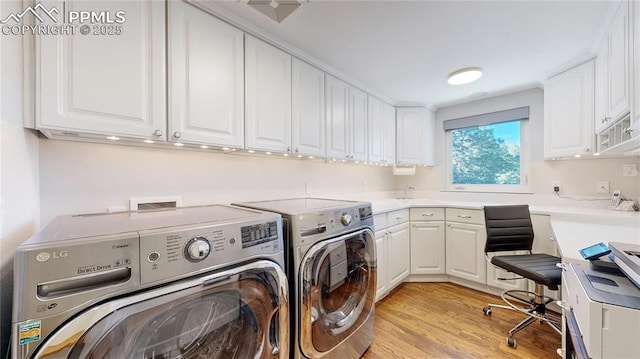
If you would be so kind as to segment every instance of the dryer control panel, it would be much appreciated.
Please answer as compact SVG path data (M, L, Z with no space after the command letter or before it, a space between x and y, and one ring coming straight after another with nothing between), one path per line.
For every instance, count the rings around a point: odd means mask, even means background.
M141 284L149 283L171 279L178 279L201 272L213 270L239 262L254 258L274 256L277 261L281 264L277 257L282 256L283 247L281 218L277 216L270 220L266 220L229 224L206 225L194 228L175 229L171 231L152 231L140 233L140 242Z

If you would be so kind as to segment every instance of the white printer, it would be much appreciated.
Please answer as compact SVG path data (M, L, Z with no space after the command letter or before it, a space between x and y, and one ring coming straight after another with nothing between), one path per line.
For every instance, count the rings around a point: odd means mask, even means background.
M567 264L563 272L562 299L566 322L566 333L564 342L565 358L571 357L601 359L621 359L640 358L640 341L638 335L640 328L640 245L624 243L608 243L611 250L610 258L623 272L615 270L598 271L586 263L575 263Z

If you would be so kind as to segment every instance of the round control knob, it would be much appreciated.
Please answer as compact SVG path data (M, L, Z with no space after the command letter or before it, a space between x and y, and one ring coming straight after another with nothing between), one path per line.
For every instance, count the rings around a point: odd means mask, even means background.
M341 222L344 226L348 226L351 222L352 221L352 217L350 214L346 213L344 213L343 215L342 213L341 219L340 217Z
M209 255L211 248L210 244L206 238L202 237L195 237L188 241L185 247L184 252L186 259L192 262L199 262L205 259Z

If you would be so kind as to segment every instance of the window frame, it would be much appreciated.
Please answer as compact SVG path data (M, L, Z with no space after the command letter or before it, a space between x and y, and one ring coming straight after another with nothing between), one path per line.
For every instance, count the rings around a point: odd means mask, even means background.
M520 121L520 184L452 184L452 130L444 130L444 187L443 191L462 192L508 193L533 193L530 187L529 175L530 153L529 148L530 122L527 117L526 119L516 119L509 121L497 121L481 125L469 126L474 127L486 126L505 122Z

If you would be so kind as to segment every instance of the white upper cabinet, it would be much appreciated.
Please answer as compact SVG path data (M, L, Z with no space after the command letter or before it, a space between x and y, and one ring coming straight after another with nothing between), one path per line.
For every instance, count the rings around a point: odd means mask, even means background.
M169 139L174 141L237 147L242 149L244 142L244 65L243 32L184 2L171 1L169 5L169 135Z
M396 110L397 117L396 122L397 129L396 136L397 158L396 163L399 165L434 165L434 119L433 112L423 107L401 107Z
M385 164L395 164L395 108L369 95L368 100L368 132L369 150L368 157L370 162Z
M368 131L367 102L367 93L353 87L349 87L349 116L348 120L349 124L349 150L350 159L354 161L368 161L368 144L367 135Z
M98 9L114 14L118 11L124 11L126 20L121 24L115 24L105 29L113 31L114 35L97 35L41 36L36 39L36 127L46 133L50 130L64 132L79 132L100 135L112 135L150 139L164 139L166 126L165 31L166 23L164 2L114 1L91 2L67 0L63 1L41 2L47 7L54 7L68 11L90 11Z
M395 164L396 158L396 109L392 106L384 103L383 114L384 148L384 156L383 163L391 165Z
M349 128L348 124L349 100L349 86L348 84L329 75L326 75L325 79L326 128L327 139L326 156L330 158L349 160L349 138L348 134Z
M249 149L280 152L290 152L291 142L291 56L279 49L249 35L245 35L245 58L246 90L245 115L245 147Z
M594 61L589 61L551 78L546 81L544 87L544 158L564 157L588 154L593 152L595 139L593 126L594 122Z
M381 101L369 95L368 102L368 122L369 144L369 161L377 163L383 163L385 156L385 148L384 144L385 138L384 116L385 104Z
M634 97L633 108L634 114L632 118L632 125L636 127L640 124L640 3L636 1L631 3L633 14L633 25L634 30L633 32L634 46L633 64L634 82L633 99ZM637 128L633 135L638 137L640 131Z
M631 45L630 36L631 32L629 7L631 2L621 1L618 6L613 19L603 40L598 49L596 64L596 76L595 101L596 105L595 124L595 131L599 133L627 114L630 109L631 98L630 94L631 90Z
M325 157L325 111L324 72L300 60L293 58L292 65L292 153L299 155L321 157Z

